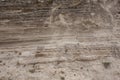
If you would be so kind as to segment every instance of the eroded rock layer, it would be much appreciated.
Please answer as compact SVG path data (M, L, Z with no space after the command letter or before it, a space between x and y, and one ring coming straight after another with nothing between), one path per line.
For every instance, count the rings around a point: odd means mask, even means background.
M119 43L120 41L119 36L120 36L119 32L120 32L119 28L120 24L119 25L120 19L120 0L0 0L0 80L120 80L120 47Z

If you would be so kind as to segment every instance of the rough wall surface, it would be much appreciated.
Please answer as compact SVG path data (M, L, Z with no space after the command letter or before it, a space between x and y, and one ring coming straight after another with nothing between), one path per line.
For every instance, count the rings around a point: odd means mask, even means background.
M120 80L120 22L120 0L0 0L0 80Z

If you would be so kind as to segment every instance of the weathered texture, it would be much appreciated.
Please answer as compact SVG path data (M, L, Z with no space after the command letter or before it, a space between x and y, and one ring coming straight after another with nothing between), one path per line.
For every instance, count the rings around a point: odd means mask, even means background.
M0 80L120 80L120 44L119 46L120 38L119 30L120 22L120 0L0 0Z

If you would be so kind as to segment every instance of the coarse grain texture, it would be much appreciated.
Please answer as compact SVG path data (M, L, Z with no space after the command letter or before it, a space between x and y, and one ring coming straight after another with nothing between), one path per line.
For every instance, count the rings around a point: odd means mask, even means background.
M0 0L0 80L120 80L120 22L120 0Z

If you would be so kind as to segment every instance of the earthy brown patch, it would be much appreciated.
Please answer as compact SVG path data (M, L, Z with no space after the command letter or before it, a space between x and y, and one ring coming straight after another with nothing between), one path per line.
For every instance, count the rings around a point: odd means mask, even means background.
M29 71L30 73L34 73L35 71L35 69L30 69Z
M43 57L47 55L44 54L35 54L35 57Z

